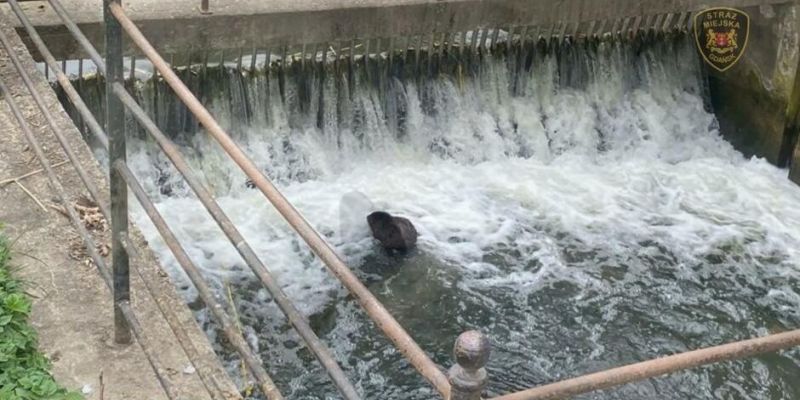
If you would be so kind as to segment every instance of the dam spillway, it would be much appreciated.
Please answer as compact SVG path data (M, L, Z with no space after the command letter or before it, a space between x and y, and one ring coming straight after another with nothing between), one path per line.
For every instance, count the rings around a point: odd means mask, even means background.
M235 62L179 69L182 77L255 161L279 185L440 365L448 363L452 337L466 327L481 326L494 340L489 395L505 393L585 371L797 326L798 232L797 191L782 171L763 160L746 158L721 137L707 78L690 36L678 33L648 40L530 41L471 51L398 52L336 63L321 58L287 63L258 58L255 71L240 70ZM127 84L158 124L172 137L258 251L275 270L288 294L298 303L367 397L422 399L434 395L388 343L378 337L362 313L287 228L216 147L158 77ZM246 335L291 398L326 398L335 392L322 371L279 317L276 309L155 146L130 120L129 163L221 296L237 305ZM716 366L602 393L599 398L768 398L797 395L795 351L779 355ZM363 220L342 218L372 205L412 218L421 232L419 250L398 258L381 253L370 240ZM234 371L240 368L194 293L143 214L134 212L134 217L194 308L197 316ZM83 96L102 116L101 80L82 81Z

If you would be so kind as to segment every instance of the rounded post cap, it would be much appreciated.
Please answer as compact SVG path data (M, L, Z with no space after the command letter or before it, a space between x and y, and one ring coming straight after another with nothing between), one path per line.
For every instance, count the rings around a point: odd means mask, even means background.
M454 357L459 366L467 370L477 370L485 366L488 362L491 351L491 344L487 336L478 331L473 330L462 333L456 340L454 348Z

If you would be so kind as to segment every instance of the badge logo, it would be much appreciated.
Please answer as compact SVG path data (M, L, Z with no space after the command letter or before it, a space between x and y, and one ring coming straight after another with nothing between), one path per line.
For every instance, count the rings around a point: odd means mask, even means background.
M707 63L718 71L723 72L729 69L736 64L744 53L748 42L750 27L750 16L741 10L720 7L705 10L697 14L694 21L694 31L697 45L700 52Z

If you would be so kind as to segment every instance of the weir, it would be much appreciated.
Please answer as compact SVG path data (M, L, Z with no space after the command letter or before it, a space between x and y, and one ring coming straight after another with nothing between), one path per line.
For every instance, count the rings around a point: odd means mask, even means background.
M686 368L788 348L800 341L796 329L800 273L798 191L785 177L794 152L797 133L798 4L788 1L726 1L750 14L750 47L736 66L721 73L704 64L696 48L693 17L709 4L691 1L655 2L610 1L602 7L595 2L565 0L557 3L537 1L474 1L336 4L323 2L303 9L277 2L269 13L255 6L243 16L244 1L210 7L211 15L194 15L177 2L173 9L188 35L171 35L181 24L156 17L169 4L129 11L171 64L159 73L130 44L116 80L125 84L108 93L106 75L91 68L85 49L58 46L65 69L100 126L106 126L108 94L128 92L139 106L120 121L126 133L127 163L109 162L95 128L68 99L62 85L55 90L101 161L124 177L145 207L131 206L131 219L140 227L239 386L246 389L253 375L269 398L328 398L340 391L364 398L423 399L435 397L525 399L562 397L636 381L597 396L604 398L772 398L777 393L800 397L796 351L689 371L655 380L637 381ZM310 240L311 253L284 219L262 197L263 183L220 152L214 127L178 98L166 73L176 73L262 174L270 178L352 271L354 280L341 286L324 267L332 262ZM371 240L363 216L380 208L409 217L420 232L419 249L403 255L382 253ZM423 350L413 355L358 305L383 305ZM675 356L544 386L549 382L661 356L758 336L765 338ZM458 340L455 365L443 382L443 366L452 365L453 338L470 329L482 330L494 348L488 364L481 339L468 332ZM100 32L96 18L78 13L78 21L92 40ZM244 346L264 361L264 371L241 361ZM322 349L304 345L303 322L318 336ZM277 283L268 289L253 262L266 265ZM364 301L356 289L361 281L377 301ZM60 44L61 26L43 37ZM220 317L215 310L233 313L237 326ZM32 19L38 26L48 21L48 10ZM341 365L344 377L331 373L332 365ZM162 240L165 225L175 232Z
M489 1L455 0L439 2L415 1L374 1L331 0L315 2L276 2L244 1L211 3L211 13L199 13L197 0L182 0L173 2L153 2L131 7L131 15L151 37L155 46L176 66L202 64L219 59L267 52L278 57L310 58L312 52L331 54L355 46L357 54L423 49L443 43L448 45L467 32L475 31L480 43L471 43L474 47L492 42L494 32L505 32L515 37L524 34L533 39L596 38L608 35L633 37L692 29L694 13L711 5L699 0L667 1L615 1L563 0L556 4L542 0L497 0ZM708 68L711 98L725 137L746 155L762 157L781 167L792 165L796 145L798 110L797 76L800 57L798 50L800 24L796 2L784 0L724 0L712 6L737 7L751 15L750 38L757 46L750 46L736 67L723 73ZM59 59L77 59L86 55L73 40L51 8L43 0L23 3L31 12L32 23L42 28L44 38ZM66 1L66 5L91 41L101 48L103 44L98 2ZM136 55L129 43L125 53Z

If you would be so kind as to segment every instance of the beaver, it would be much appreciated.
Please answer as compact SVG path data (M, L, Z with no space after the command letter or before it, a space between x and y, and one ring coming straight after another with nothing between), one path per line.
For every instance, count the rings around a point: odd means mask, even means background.
M388 250L406 251L412 249L416 244L418 234L413 224L406 218L393 216L386 212L380 211L371 213L367 217L367 221L374 237Z

